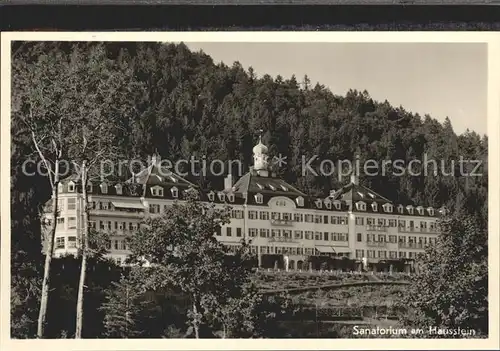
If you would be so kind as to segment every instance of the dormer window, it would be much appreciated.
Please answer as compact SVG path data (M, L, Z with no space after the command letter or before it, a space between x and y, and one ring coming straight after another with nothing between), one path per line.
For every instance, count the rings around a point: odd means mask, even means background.
M227 195L230 202L234 202L235 197L234 194L231 193Z
M163 188L159 186L155 186L151 188L152 197L153 196L163 197L164 194L163 189Z
M374 212L378 212L378 204L374 202L374 203L371 204L372 209Z
M93 191L93 186L92 182L88 182L87 185L87 192L90 193Z
M327 209L331 209L332 205L332 204L329 198L326 198L324 201L325 205Z
M383 205L383 208L385 212L391 213L393 212L393 208L392 204L387 203Z
M407 208L409 214L413 215L414 209L412 205L408 205Z
M362 211L366 211L366 204L364 202L360 201L361 202L357 202L356 205L357 210Z
M364 194L358 191L357 194L362 198L364 198Z
M430 216L434 216L435 213L434 208L430 207L428 207L427 210Z
M262 194L258 193L260 194L256 194L255 197L255 199L256 203L261 204L263 203L263 198Z
M178 188L176 187L172 187L170 190L173 198L178 198Z
M337 200L333 202L335 209L340 210L341 208L341 202Z
M288 188L286 186L282 185L280 185L281 189L286 192L287 190L288 192Z
M107 183L104 182L100 184L100 188L102 193L105 194L109 193L108 192L108 187Z
M404 209L403 205L398 205L398 213L402 214L403 213L403 209Z
M68 192L75 192L75 183L72 181L71 180L68 184Z
M424 214L424 210L422 206L418 206L417 209L417 211L419 215L423 215Z
M121 184L116 184L115 186L117 196L118 195L122 195L122 186Z
M375 195L371 193L368 193L368 194L373 200L375 197Z
M296 201L297 205L301 207L304 206L304 198L300 196L296 198Z
M322 201L319 199L318 198L315 202L317 208L322 208Z
M223 192L219 192L218 195L219 201L224 201L225 199L225 194Z
M274 185L270 184L268 184L268 186L271 190L276 191L276 187Z
M215 197L215 195L213 191L212 191L208 193L208 197L209 201L214 201Z
M260 183L256 183L256 184L259 188L259 189L263 190L264 188L265 187L261 184Z
M169 176L170 180L174 183L177 183L177 179L175 177L171 176Z

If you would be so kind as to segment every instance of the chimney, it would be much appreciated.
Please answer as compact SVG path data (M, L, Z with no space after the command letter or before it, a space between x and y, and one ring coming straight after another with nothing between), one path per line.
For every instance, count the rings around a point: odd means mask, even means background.
M227 190L231 189L233 185L233 179L232 174L228 174L224 180L224 189Z
M357 176L355 171L354 170L351 174L351 183L355 185L358 185L358 176Z

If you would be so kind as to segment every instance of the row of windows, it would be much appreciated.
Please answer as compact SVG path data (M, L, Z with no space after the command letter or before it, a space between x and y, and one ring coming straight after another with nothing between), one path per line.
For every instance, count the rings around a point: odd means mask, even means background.
M381 234L375 234L368 233L366 236L366 242L381 242L398 243L396 242L403 243L419 243L424 245L431 244L435 244L437 239L432 237L430 238L426 237L406 236L401 236ZM357 241L362 243L363 239L363 233L357 233Z
M312 223L335 224L340 224L347 225L347 217L343 216L338 216L318 215L294 213L277 212L257 211L252 210L248 212L248 218L252 220L270 220L288 221L301 222ZM243 218L242 213L240 218Z
M105 230L127 230L131 231L139 229L138 228L138 223L130 222L107 221L102 221L96 220L98 221L90 221L89 223L90 227L94 229Z
M407 228L407 224L409 228L415 228L415 221L411 220L407 221L405 220L401 220L381 218L375 218L367 217L366 220L366 225L372 226L400 228ZM425 228L436 229L436 222L419 221L420 228ZM356 225L365 225L365 218L361 217L356 217Z
M261 246L259 247L252 245L250 247L250 252L256 254L258 253L263 254L279 254L298 255L302 255L311 256L320 254L321 253L314 248L291 247L283 246ZM236 252L241 245L235 244L223 244L228 247L230 252ZM339 253L335 256L340 256L349 257L349 253Z
M249 228L248 233L249 237L276 238L301 239L322 241L337 241L348 242L348 233L315 232L311 231L293 230L270 229L260 228L262 229L254 228ZM232 236L235 228L225 227L225 236ZM242 228L236 228L236 237L242 237ZM216 232L216 235L220 236L222 232L220 229Z
M363 257L370 258L391 259L406 258L413 259L417 257L423 253L417 252L393 251L377 250L379 251L373 250L366 250L366 257L365 254L365 250L359 249L355 251L356 258L365 258Z
M414 215L414 208L418 214L423 216L425 214L425 210L422 206L414 207L410 205L406 207L406 209L410 215ZM366 211L367 207L366 203L362 201L356 202L356 209L360 211ZM387 203L381 206L385 212L392 214L394 205ZM378 207L379 205L375 202L370 204L373 211L378 212ZM397 210L398 213L403 214L405 209L403 205L398 205ZM427 211L430 216L434 216L435 212L433 208L429 207ZM358 192L358 194L362 194Z

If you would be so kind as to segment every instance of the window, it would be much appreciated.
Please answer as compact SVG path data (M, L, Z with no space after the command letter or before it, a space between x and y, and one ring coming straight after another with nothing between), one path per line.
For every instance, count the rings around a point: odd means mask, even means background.
M88 182L87 187L87 192L91 193L93 190L93 186L92 182Z
M254 228L249 228L249 236L252 237L256 237L258 232L258 229Z
M68 217L68 229L75 229L76 227L76 217Z
M305 217L305 222L310 223L314 222L313 221L313 215L311 214L306 214Z
M251 219L257 219L258 215L257 216L257 211L252 211L252 210L248 212L248 218Z
M118 258L115 258L116 265L121 266L122 262L122 261L121 257L116 257Z
M260 237L266 238L269 237L269 229L260 229Z
M288 238L292 238L292 234L291 230L283 230L283 237Z
M76 208L76 198L68 198L67 207L68 210L75 210Z
M313 232L311 231L306 231L305 234L305 238L308 240L312 240L313 238Z
M336 200L333 202L335 209L339 210L341 209L341 205L340 201Z
M395 228L396 226L397 221L394 219L389 219L389 227L391 227Z
M231 217L237 219L242 219L243 217L243 211L241 210L232 210L231 213Z
M178 198L178 189L177 187L173 187L169 190L171 190L172 197L177 198Z
M387 252L385 251L378 251L378 257L381 258L385 258L383 259L387 258Z
M408 213L412 215L413 213L413 206L409 205L410 206L407 206Z
M234 194L228 194L228 198L230 202L234 202L235 197Z
M315 232L315 240L319 241L319 239L320 241L322 237L321 232Z
M75 192L75 183L72 181L71 180L68 184L68 192Z
M226 230L226 236L230 237L231 235L232 237L231 228L232 227L227 227Z
M208 197L209 201L214 201L215 196L214 191L213 193L212 191L208 193Z
M237 237L241 237L242 235L242 228L236 228L236 235Z
M296 198L296 201L297 205L301 207L304 206L304 201L303 197L300 196Z
M322 223L322 216L320 215L315 215L314 222L317 223Z
M271 219L274 220L279 220L280 218L280 213L276 212L271 212Z
M105 194L109 193L108 192L108 186L107 184L103 182L103 183L100 184L100 188L102 193Z
M76 236L72 236L68 237L68 248L76 248L77 239Z
M389 251L389 258L394 259L398 258L397 257L397 252L395 251Z
M328 241L329 233L328 232L324 232L323 235L323 239L324 241Z
M403 212L403 207L404 206L400 205L398 207L398 211L401 215Z
M318 198L315 202L316 207L318 208L322 208L322 201L319 199Z
M364 225L364 218L360 217L357 217L355 221L356 225Z
M63 237L57 237L56 240L56 247L54 248L59 249L64 249L65 247L65 238Z
M370 258L375 258L375 250L367 250L367 257Z
M399 254L399 258L406 258L406 252L400 251Z
M325 205L327 209L331 209L331 205L332 205L330 200L328 199L329 198L325 199Z
M295 230L294 235L295 239L303 239L303 231L299 230Z
M255 195L255 199L256 203L261 204L263 203L263 197L260 193Z
M118 195L122 195L122 192L123 188L121 184L116 184L115 186L116 194Z
M423 215L424 214L424 210L423 207L419 206L417 207L417 211L419 215Z
M324 224L328 224L328 217L329 216L325 215L323 217L323 222Z
M281 235L281 231L278 229L272 229L271 232L271 237L280 237Z
M427 209L430 216L434 216L434 209L431 207L430 207Z
M294 216L294 221L297 222L303 222L303 216L304 215L295 213Z
M379 211L378 210L378 206L377 203L373 202L371 206L372 206L372 210L375 212Z
M65 221L64 217L59 217L61 218L57 218L57 224L60 225L64 225Z
M392 243L396 243L397 241L397 236L395 235L389 235L389 242Z
M357 202L356 205L357 210L364 211L366 210L366 204L363 202Z
M356 258L363 258L364 256L364 250L356 250Z
M393 211L393 206L390 204L387 203L383 205L384 211L390 213L394 212Z
M269 212L264 211L260 211L259 216L260 214L260 219L263 220L269 220Z
M221 228L219 225L216 230L216 236L221 236Z
M357 233L357 242L362 242L362 233Z

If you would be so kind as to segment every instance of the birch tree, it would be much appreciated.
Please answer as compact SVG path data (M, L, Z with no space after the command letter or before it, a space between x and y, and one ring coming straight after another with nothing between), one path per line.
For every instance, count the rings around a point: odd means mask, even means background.
M56 45L50 44L40 51L40 46L25 45L20 47L13 53L12 68L12 82L13 86L12 105L13 130L27 133L31 139L33 150L39 165L38 170L46 176L51 189L51 218L44 234L44 242L45 260L37 332L39 338L43 338L46 324L47 307L49 295L51 262L54 251L54 243L59 210L58 205L58 186L61 179L68 171L67 163L63 159L69 147L71 131L73 127L71 119L71 107L64 103L64 94L68 87L67 82L69 71L67 57Z

